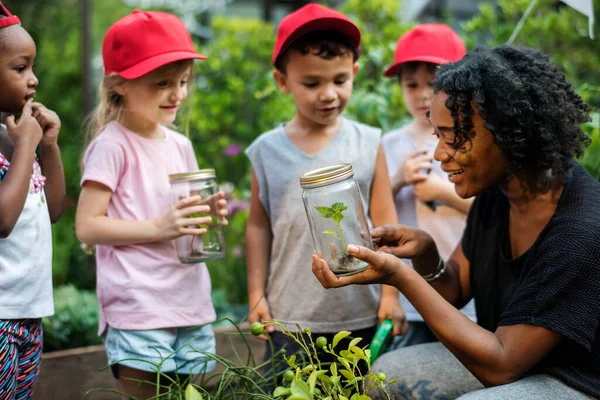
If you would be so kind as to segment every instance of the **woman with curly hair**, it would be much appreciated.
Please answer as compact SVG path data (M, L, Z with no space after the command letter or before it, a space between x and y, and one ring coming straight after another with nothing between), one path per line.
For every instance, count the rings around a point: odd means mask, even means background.
M372 368L400 381L389 385L394 399L516 399L581 399L600 396L600 214L596 206L600 195L600 184L575 161L590 141L578 126L589 119L590 108L573 90L561 72L539 51L511 46L502 46L495 48L480 48L466 55L461 61L440 66L434 83L435 93L429 117L439 141L434 155L463 199L476 196L462 239L446 264L441 260L434 242L425 232L398 225L379 227L371 233L379 248L378 252L350 245L349 254L370 263L370 268L354 276L336 277L322 259L313 256L313 272L325 287L338 287L353 284L381 283L395 286L409 299L441 342L408 347L386 354ZM474 297L476 305L478 325L457 310ZM412 258L414 269L407 266L400 258Z

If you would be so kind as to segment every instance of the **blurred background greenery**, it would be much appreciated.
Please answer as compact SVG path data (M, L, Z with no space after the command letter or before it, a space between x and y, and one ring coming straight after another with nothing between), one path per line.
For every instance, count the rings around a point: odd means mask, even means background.
M261 15L233 17L224 11L207 17L206 11L192 17L192 21L205 27L194 32L199 50L210 57L207 61L197 63L197 84L189 103L189 111L181 116L179 123L183 131L189 121L189 131L201 168L216 168L222 188L228 193L231 215L227 235L228 252L225 259L209 263L213 286L213 297L219 316L243 317L247 311L246 277L244 247L244 232L248 209L250 166L242 151L260 134L293 117L294 109L291 99L280 93L271 77L271 53L274 43L276 16L266 11ZM67 179L68 211L53 230L56 315L44 320L47 351L96 343L97 305L94 294L95 278L94 260L83 252L74 232L74 214L79 191L80 161L84 149L82 127L87 113L95 101L95 88L102 76L100 49L104 33L113 22L133 10L135 0L7 0L4 4L21 18L23 26L31 33L38 46L36 72L40 81L38 99L58 112L63 123L60 141ZM397 81L382 78L383 69L393 60L393 50L398 37L418 22L433 20L450 24L459 31L470 49L479 44L501 44L506 42L531 0L472 1L475 13L458 17L445 2L436 2L436 12L418 20L406 20L400 0L331 0L328 5L336 6L358 23L363 33L361 67L347 115L364 123L380 127L385 131L398 127L406 120L407 115ZM598 108L600 104L600 41L589 39L587 18L558 0L539 0L514 43L540 48L550 55L585 99L595 108L594 121L584 127L593 140L581 162L600 180L600 140ZM180 14L188 22L191 16L179 5L190 2L164 2L164 9ZM251 9L253 1L246 1L244 7Z

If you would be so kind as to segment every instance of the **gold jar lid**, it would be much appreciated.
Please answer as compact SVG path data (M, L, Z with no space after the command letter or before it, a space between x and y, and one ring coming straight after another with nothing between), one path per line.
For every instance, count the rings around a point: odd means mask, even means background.
M184 182L196 180L216 179L216 174L214 169L202 169L196 171L174 174L169 175L169 179L170 183L180 182Z
M339 164L317 169L306 173L299 178L301 187L304 188L310 188L328 185L350 178L354 176L353 168L351 164L345 163L343 164Z

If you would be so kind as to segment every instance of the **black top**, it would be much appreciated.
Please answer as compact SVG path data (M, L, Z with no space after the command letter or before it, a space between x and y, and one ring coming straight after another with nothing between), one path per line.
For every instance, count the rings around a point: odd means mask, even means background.
M600 184L578 163L568 171L567 181L554 214L533 245L520 257L512 260L508 229L509 203L499 187L479 195L471 208L462 242L463 251L470 263L470 277L479 325L491 331L502 325L527 324L543 327L561 335L563 339L557 347L533 369L530 373L545 373L555 376L570 386L596 397L600 397L600 211L598 203L600 199Z

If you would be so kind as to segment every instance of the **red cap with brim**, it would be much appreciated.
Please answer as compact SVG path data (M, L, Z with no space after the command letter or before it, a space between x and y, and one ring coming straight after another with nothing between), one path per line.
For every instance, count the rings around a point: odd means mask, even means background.
M206 59L207 57L196 52L192 39L183 22L176 16L169 13L134 10L132 14L124 17L111 26L105 36L102 48L105 74L115 73L126 79L136 79L170 63L191 59Z
M0 19L0 28L9 27L7 26L16 25L20 25L20 19L16 16L12 15L8 9L0 2L0 7L6 16L7 18Z
M126 79L136 79L153 71L163 66L174 62L191 59L199 59L204 60L208 58L201 54L185 52L176 52L174 53L168 53L155 56L140 62L137 64L125 70L117 72L118 75Z
M308 33L318 31L336 31L348 37L353 45L358 51L360 48L361 34L359 29L350 19L340 12L333 10L315 3L311 3L303 7L297 11L285 17L281 22L278 29L277 36L272 58L273 65L279 56L297 39L301 36Z
M461 37L448 26L443 24L421 24L400 37L397 44L394 56L394 64L384 72L384 76L389 77L396 76L399 72L401 64L409 62L427 62L435 64L440 64L459 61L466 53L466 49Z

